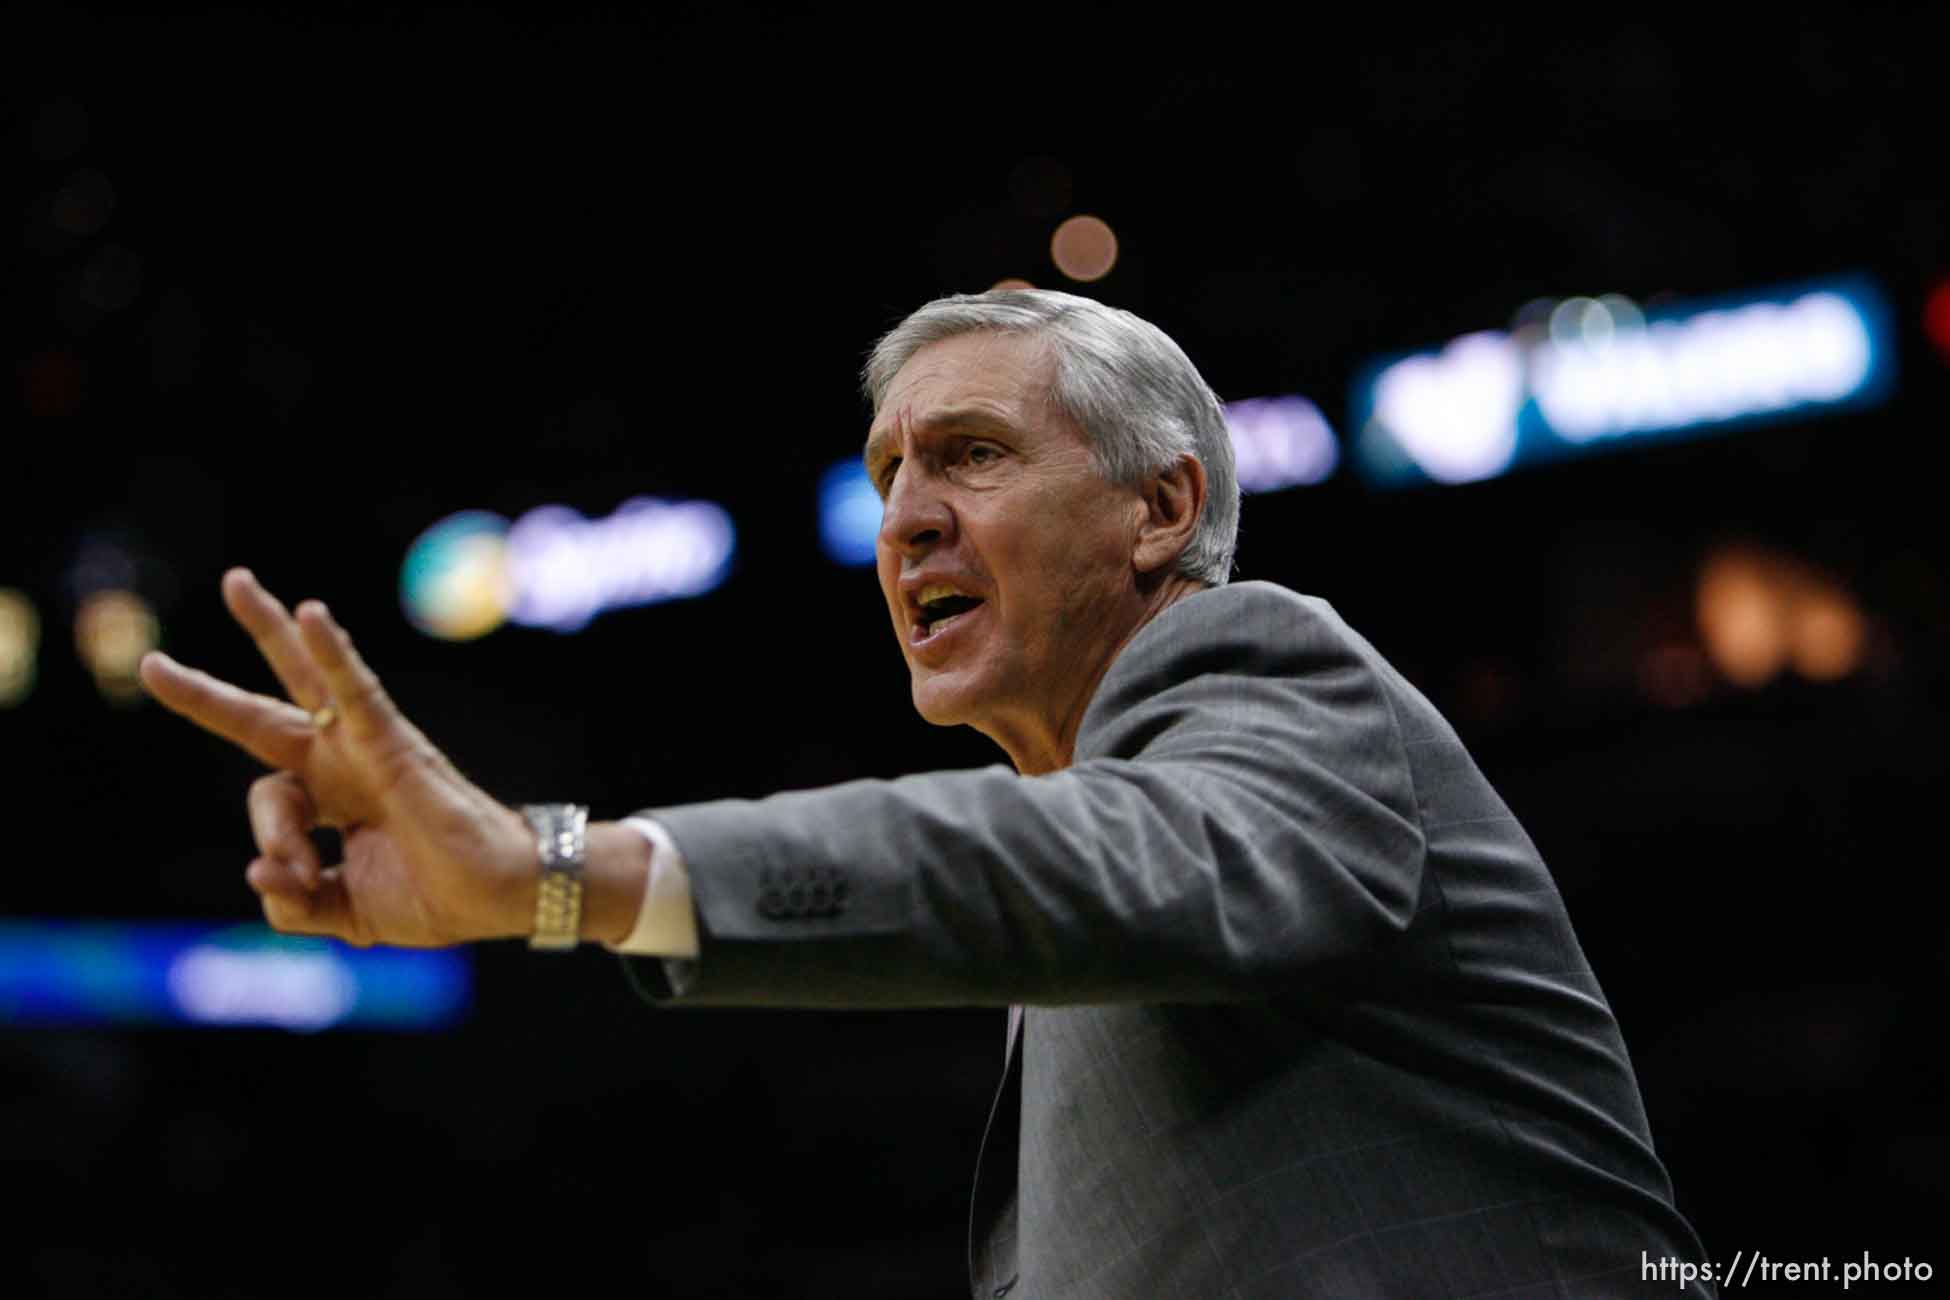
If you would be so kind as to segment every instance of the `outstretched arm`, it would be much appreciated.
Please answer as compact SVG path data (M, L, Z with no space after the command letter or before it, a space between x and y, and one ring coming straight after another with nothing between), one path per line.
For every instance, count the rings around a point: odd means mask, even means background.
M539 875L535 838L520 815L473 785L396 707L323 603L309 600L290 613L247 569L232 569L222 580L223 599L235 619L251 636L289 697L259 696L153 652L141 665L142 684L163 705L250 753L275 771L253 783L246 801L257 854L245 871L271 925L280 931L334 936L352 943L423 947L530 934ZM590 826L582 932L589 938L620 939L634 922L648 864L648 848L636 831L604 822ZM343 834L344 862L322 864L308 833L316 826L337 827Z

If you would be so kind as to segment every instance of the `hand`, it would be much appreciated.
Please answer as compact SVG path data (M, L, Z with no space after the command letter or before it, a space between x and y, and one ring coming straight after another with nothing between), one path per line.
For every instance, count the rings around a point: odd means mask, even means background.
M152 652L139 667L142 684L161 703L277 770L251 786L246 806L259 855L247 867L246 880L260 896L268 923L280 931L334 936L352 943L424 947L529 933L538 876L535 839L522 818L466 780L428 739L402 716L322 602L304 602L294 616L245 569L232 569L221 582L225 603L268 661L292 702L251 693ZM308 833L320 824L342 830L344 862L324 867ZM313 725L313 711L329 705L337 717L322 728Z

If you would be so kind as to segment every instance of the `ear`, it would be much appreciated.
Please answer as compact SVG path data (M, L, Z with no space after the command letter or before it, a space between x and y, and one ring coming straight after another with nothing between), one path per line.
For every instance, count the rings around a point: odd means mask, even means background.
M1143 487L1144 514L1140 521L1133 557L1134 568L1141 574L1152 574L1173 564L1188 545L1205 504L1207 485L1203 465L1189 452L1150 478Z

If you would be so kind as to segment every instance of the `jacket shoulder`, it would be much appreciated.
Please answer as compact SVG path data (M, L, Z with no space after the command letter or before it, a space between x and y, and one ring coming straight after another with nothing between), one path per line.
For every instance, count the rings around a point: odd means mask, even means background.
M1303 670L1323 657L1371 657L1374 652L1340 617L1328 602L1266 581L1250 581L1199 591L1171 605L1138 631L1112 664L1099 696L1126 688L1135 681L1148 681L1154 690L1160 674L1176 679L1212 672L1280 675Z

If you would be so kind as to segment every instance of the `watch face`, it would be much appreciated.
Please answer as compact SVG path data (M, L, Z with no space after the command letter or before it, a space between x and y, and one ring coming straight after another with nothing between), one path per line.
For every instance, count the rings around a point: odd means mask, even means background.
M588 809L584 806L569 804L526 805L520 811L537 835L544 868L580 869L586 852L585 844Z

